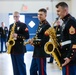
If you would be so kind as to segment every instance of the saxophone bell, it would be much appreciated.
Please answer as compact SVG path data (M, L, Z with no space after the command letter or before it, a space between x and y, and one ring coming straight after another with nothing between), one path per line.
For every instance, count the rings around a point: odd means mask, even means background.
M13 46L14 44L15 46L15 41L12 39L8 41L9 45Z
M51 54L54 50L55 49L55 45L53 44L51 43L53 42L47 42L44 47L45 51L47 54Z

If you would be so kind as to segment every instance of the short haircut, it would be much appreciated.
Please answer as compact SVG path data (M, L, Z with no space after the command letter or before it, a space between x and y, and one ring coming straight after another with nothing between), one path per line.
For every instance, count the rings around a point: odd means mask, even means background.
M56 9L57 8L60 6L64 8L66 8L67 7L68 9L68 4L64 2L60 2L56 5Z
M43 8L42 8L37 11L39 12L45 12L43 13L47 14L47 10Z
M17 11L16 11L12 14L14 15L15 14L19 14L19 15L21 14Z

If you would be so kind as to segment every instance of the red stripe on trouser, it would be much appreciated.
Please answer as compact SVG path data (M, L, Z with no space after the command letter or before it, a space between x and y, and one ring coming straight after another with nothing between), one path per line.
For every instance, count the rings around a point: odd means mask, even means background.
M44 75L44 65L43 58L41 58L41 72L42 74L40 75Z
M70 66L66 65L66 75L69 75L69 67Z

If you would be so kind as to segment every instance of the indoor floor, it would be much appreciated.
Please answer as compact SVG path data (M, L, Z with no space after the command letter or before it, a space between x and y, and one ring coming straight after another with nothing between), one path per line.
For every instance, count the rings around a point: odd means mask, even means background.
M12 65L11 61L10 54L4 53L0 53L0 75L13 75ZM47 75L62 75L61 72L56 64L55 60L53 63L47 63L47 70ZM30 51L26 53L25 56L25 60L27 72L27 75L29 75L29 70L31 62L32 56L32 51ZM49 58L47 58L47 62L49 61Z

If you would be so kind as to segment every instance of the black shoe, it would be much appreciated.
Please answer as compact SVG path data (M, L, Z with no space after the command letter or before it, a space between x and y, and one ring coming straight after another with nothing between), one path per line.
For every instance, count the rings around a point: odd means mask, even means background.
M49 61L48 63L53 63L53 61Z
M1 51L0 53L2 53Z
M3 53L6 53L6 51L3 51Z

